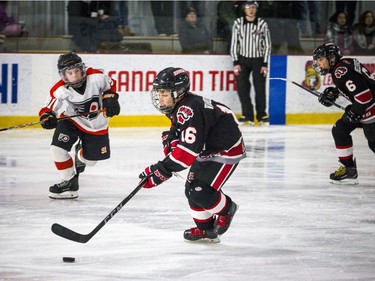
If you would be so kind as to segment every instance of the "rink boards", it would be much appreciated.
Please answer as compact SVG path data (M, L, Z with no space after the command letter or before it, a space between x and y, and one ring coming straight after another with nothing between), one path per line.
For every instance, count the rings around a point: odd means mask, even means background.
M100 69L109 76L117 81L117 90L120 95L121 114L111 120L111 126L120 127L168 125L168 120L152 106L149 93L152 86L152 82L159 71L170 66L181 67L187 70L191 79L191 91L195 93L221 102L228 105L237 115L241 114L235 78L232 68L232 61L229 55L139 55L81 54L86 66ZM0 127L6 127L38 120L37 114L44 105L50 89L60 78L58 74L56 65L59 54L2 54L0 72ZM343 113L337 108L327 108L319 104L315 96L291 83L267 79L267 93L269 101L269 111L272 124L331 124ZM281 77L298 83L315 91L322 92L326 87L333 86L330 75L324 76L317 74L313 68L310 56L271 56L269 78ZM359 57L360 61L367 66L374 77L375 74L375 57ZM339 99L338 103L345 106L345 100Z

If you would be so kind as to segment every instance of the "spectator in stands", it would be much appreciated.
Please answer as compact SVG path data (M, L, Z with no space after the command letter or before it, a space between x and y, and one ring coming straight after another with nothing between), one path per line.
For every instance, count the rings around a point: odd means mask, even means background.
M266 21L270 30L272 45L272 54L277 54L285 40L287 45L287 54L303 54L304 52L301 46L299 39L300 30L299 29L298 24L301 19L301 3L298 1L259 1L259 16L263 17Z
M348 1L336 0L335 3L336 9L336 13L343 12L347 15L347 22L346 24L351 28L352 28L355 18L355 14L356 10L357 0L353 1Z
M22 33L23 25L19 23L18 24L13 16L8 16L6 12L6 9L7 1L0 1L0 33L6 36L19 36L26 35L26 32Z
M91 13L97 12L97 20L96 25L97 27L95 35L95 41L98 51L104 51L112 49L120 49L119 43L122 39L123 35L119 31L117 27L117 20L115 16L110 16L111 6L111 2L105 1L90 1L90 9Z
M96 26L95 22L90 17L90 9L89 4L85 1L68 1L67 9L68 15L68 30L69 34L73 36L73 41L79 49L79 51L88 52L96 52L96 45L94 37L94 33L96 32Z
M244 1L239 1L234 0L230 1L219 1L217 8L217 35L222 38L226 41L226 50L229 55L230 49L232 34L234 20L242 16L243 16L243 12L242 5Z
M300 24L302 35L301 37L312 37L319 36L321 32L320 21L319 17L320 13L319 9L320 3L321 2L315 1L299 1L301 5L301 20ZM308 20L310 24L311 34L308 27Z
M150 1L152 13L154 17L155 25L156 32L157 32L159 36L167 36L175 34L174 29L173 21L173 17L174 5L175 1Z
M135 34L136 33L132 32L129 26L128 15L128 1L120 0L114 0L116 1L112 1L111 6L112 10L111 14L112 14L117 17L117 27L119 32L124 36L134 36Z
M354 50L355 54L364 55L375 55L375 24L374 13L368 10L361 14L359 21L354 27L353 35L354 41Z
M329 20L329 24L326 32L325 43L333 43L340 48L340 51L345 55L351 55L354 50L353 38L351 29L346 23L346 14L343 12L339 12L332 15Z
M185 17L179 26L179 39L182 50L182 53L203 53L207 54L210 53L211 47L211 39L208 31L206 27L198 19L196 10L192 7L188 7L185 12Z

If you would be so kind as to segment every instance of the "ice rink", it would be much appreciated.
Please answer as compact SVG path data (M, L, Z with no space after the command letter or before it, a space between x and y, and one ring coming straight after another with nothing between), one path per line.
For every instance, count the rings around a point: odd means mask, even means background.
M100 162L94 167L88 167L80 177L80 197L76 200L53 200L48 197L49 186L60 181L49 151L52 132L41 129L23 129L0 132L0 280L44 281L57 280L101 281L124 280L201 280L308 281L312 280L339 281L349 280L375 281L375 156L368 147L362 131L358 129L353 135L359 175L359 186L343 186L331 185L328 180L329 174L339 168L331 134L331 126L271 126L242 129L249 156L242 161L223 189L240 207L228 232L223 235L219 244L196 243L183 242L183 230L194 226L184 194L184 180L176 177L153 189L142 189L86 244L76 243L57 236L50 231L51 225L56 222L83 234L91 232L103 218L137 186L139 173L147 166L163 158L160 136L164 128L116 128L110 130L112 156L110 160ZM75 257L75 263L63 263L63 256ZM185 177L186 171L179 174Z

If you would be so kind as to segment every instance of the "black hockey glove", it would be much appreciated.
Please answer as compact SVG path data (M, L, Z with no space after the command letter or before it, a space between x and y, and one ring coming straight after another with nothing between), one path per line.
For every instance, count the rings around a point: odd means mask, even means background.
M170 153L175 149L179 142L179 140L178 131L174 128L170 129L172 130L162 132L162 138L163 150L166 157L169 153Z
M148 181L144 184L143 188L151 188L156 186L160 184L169 179L172 175L171 171L166 170L164 166L162 165L160 161L158 163L145 168L144 172L142 172L139 176L140 179L144 179L144 178L148 177Z
M321 104L327 107L328 107L332 106L335 101L338 97L339 96L339 92L337 89L337 88L332 87L328 87L319 95L318 100Z
M355 123L355 124L360 122L361 116L362 115L359 115L351 110L352 105L348 105L345 109L345 116L348 120L349 122L354 123Z
M41 123L41 126L45 129L53 129L57 127L57 122L58 122L55 114L51 112L46 112L40 116L40 121L43 121L43 123Z
M116 115L119 115L120 111L120 106L118 100L119 95L117 93L108 91L103 93L103 107L106 109L105 116L110 117L112 117Z

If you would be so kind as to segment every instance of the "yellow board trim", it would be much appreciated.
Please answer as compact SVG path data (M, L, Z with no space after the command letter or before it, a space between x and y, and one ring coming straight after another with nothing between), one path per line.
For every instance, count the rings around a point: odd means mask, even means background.
M162 115L143 115L141 116L116 116L110 119L110 127L170 127L170 120L166 116ZM286 119L286 125L301 125L334 124L342 115L342 113L313 113L309 114L287 114ZM0 129L39 121L39 118L35 116L0 116ZM27 128L35 128L42 127L39 125L33 125L35 126L24 127Z

